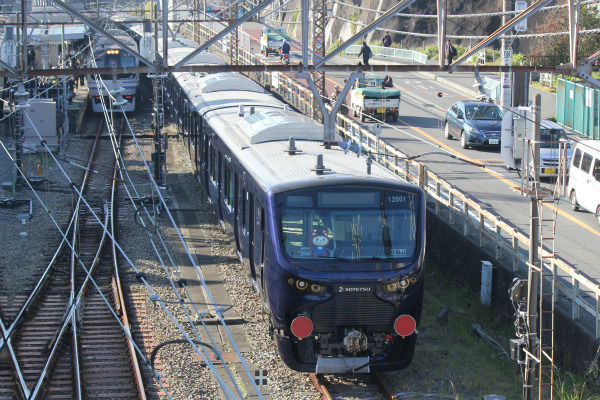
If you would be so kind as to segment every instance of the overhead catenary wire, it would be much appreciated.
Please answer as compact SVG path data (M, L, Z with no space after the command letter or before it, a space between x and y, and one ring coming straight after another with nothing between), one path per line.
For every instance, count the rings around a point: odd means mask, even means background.
M562 32L553 32L534 34L520 34L515 37L522 38L539 38L559 36L566 36L570 34L567 30ZM376 28L378 29L408 36L422 37L427 38L437 38L439 34L415 33L417 32L400 31L387 28ZM447 38L452 39L460 39L465 40L472 39L481 40L489 37L490 36L478 35L473 35L469 36L461 35L446 35ZM333 16L331 17L345 22L363 26L368 26L368 24L350 20L339 16ZM600 28L596 28L596 29L580 30L578 34L595 34L600 33ZM516 38L512 35L503 35L498 37L498 39L504 38Z
M216 372L216 370L214 370L209 358L208 357L204 358L206 357L202 354L203 352L196 348L195 347L196 352L204 359L205 359L206 364L211 368L211 370L221 385L222 385L225 392L228 392L228 397L229 395L233 396L233 394L227 386L222 380ZM104 107L104 111L105 117L108 123L109 129L109 133L110 131L112 136L114 133L114 129L112 125L112 117L111 119L106 109L105 105ZM166 308L165 304L161 303L161 306L170 317L177 326L182 333L189 339L190 338L186 336L185 333L181 327L182 326L179 326L173 316L169 314L168 310ZM128 262L131 267L139 274L139 272L135 267L131 261L132 260L129 260L127 256L119 245L115 241L116 245L116 246L123 255ZM153 293L153 296L151 297L155 297L154 292L152 289L144 279L142 277L141 281L146 285L150 292L151 293ZM82 198L83 201L89 209L89 206L85 200L83 194L78 192L78 196ZM239 354L239 350L235 344L236 343L232 343L241 359L243 360L240 353ZM221 315L222 313L222 311L218 311L218 314L220 317L221 322L224 323L224 322ZM64 175L66 176L69 181L70 183L71 181L69 177L68 179L68 176L65 171L61 168L61 171L62 169ZM93 210L91 210L97 220L102 224L102 223L94 213ZM136 139L136 143L138 146L139 151L140 149L140 153L141 153L141 149L139 148L139 144L137 144L137 140ZM232 341L234 341L233 340L228 332L228 335ZM132 131L131 126L129 126L129 128L132 132L133 135L133 129ZM247 370L248 374L250 374L247 368L247 366L245 366L246 370ZM156 187L156 183L154 181L154 187ZM41 203L42 202L41 199L39 199L39 196L37 196ZM149 171L148 167L146 164L147 171ZM114 314L116 318L116 315L113 310L113 314ZM58 228L57 223L55 223L55 224ZM164 199L160 199L163 201L164 203ZM22 171L20 172L24 175ZM169 276L167 272L167 276L171 277ZM71 186L73 186L72 184L71 182ZM165 392L167 392L166 390L165 388ZM33 188L30 189L34 190ZM102 88L102 86L99 87ZM25 179L27 179L26 176ZM46 207L45 207L46 209L48 208ZM113 238L112 238L113 240L115 239ZM190 296L189 296L190 298L192 297ZM159 297L158 297L159 299L161 298ZM37 134L37 129L36 132ZM39 132L38 135L39 137ZM205 328L206 330L206 325Z
M504 12L501 11L497 12L464 14L448 14L445 18L452 19L458 19L478 17L488 17L508 15L515 15L520 13L520 11L510 11ZM337 0L332 0L334 3L365 11L383 14L386 12L384 11L363 7ZM395 16L406 18L416 18L437 19L439 16L432 14L421 14L399 13ZM538 11L546 11L564 8L568 7L568 4L564 4L560 5L543 7ZM581 5L585 5L598 2L598 0L586 0L580 2Z

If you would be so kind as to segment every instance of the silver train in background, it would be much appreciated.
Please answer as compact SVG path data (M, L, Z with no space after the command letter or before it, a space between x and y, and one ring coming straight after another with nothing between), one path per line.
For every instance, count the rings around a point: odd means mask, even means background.
M136 110L139 85L139 73L127 72L126 73L90 75L86 76L88 84L91 107L94 112L103 112L102 97L107 108L111 103L109 94L116 98L116 91L119 90L119 94L128 102L122 106L123 110L127 112ZM88 61L88 67L108 68L119 67L131 68L139 66L139 60L108 39L102 37L94 45ZM109 29L108 32L132 49L138 52L138 46L135 40L123 30L117 29Z

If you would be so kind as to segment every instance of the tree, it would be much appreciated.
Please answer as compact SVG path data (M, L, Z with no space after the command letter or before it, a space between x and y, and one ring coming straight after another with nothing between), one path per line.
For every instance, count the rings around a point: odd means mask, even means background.
M535 54L545 56L564 57L570 53L568 36L552 36L538 39L532 49ZM568 10L566 9L547 11L547 16L544 23L538 25L535 33L540 33L563 32L569 30L569 23ZM600 47L600 33L587 34L579 35L578 54L578 59L585 58L597 52ZM596 29L600 24L600 12L597 7L591 6L582 6L580 16L580 30Z

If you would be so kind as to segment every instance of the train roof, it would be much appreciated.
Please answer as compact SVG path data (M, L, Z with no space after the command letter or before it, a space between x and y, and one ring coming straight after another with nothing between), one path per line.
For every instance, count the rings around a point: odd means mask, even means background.
M211 53L206 51L202 51L194 56L194 57L184 65L222 65L227 64L215 55ZM197 48L189 47L181 47L171 48L169 45L168 55L168 59L169 65L174 65L180 61Z
M138 47L136 41L129 35L124 31L120 29L113 29L115 28L106 31L132 49L137 51ZM94 50L97 51L107 47L109 48L120 47L115 43L106 37L100 36Z
M347 152L339 145L327 150L323 145L323 125L290 109L271 95L248 92L216 92L196 98L198 108L208 123L228 145L232 152L245 166L252 175L266 188L281 184L313 178L318 179L336 177L352 177L390 179L399 180L397 176L375 162L371 167L371 174L367 174L366 157L357 157L357 153ZM323 154L326 171L323 175L317 175L314 171L318 154ZM298 152L291 156L289 152L289 138L294 138ZM337 134L335 140L341 142L341 138ZM255 104L253 113L249 104ZM241 112L239 105L243 105L243 116ZM263 105L256 105L261 100Z
M223 140L234 155L265 189L284 186L288 188L308 179L315 179L322 183L329 179L349 183L354 179L363 179L362 183L389 180L402 184L406 182L376 162L370 166L371 174L367 173L367 158L345 150L341 146L323 147L323 125L297 112L290 110L288 106L273 96L252 80L238 73L217 73L201 77L197 74L174 74L190 102L189 107L196 110L217 135ZM315 171L318 154L323 155L325 171L317 176ZM289 152L290 138L295 138L297 152ZM341 138L336 134L335 141L341 142Z

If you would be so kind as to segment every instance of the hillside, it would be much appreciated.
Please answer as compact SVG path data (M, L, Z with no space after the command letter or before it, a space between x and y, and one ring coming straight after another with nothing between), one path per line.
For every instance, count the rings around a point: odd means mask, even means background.
M365 9L372 9L386 11L396 4L398 0L338 0L333 3L333 14L337 16L328 20L326 27L326 47L339 38L348 39L356 32L364 28L364 24L371 23L379 14ZM390 30L394 43L401 43L404 48L418 48L438 43L436 37L431 37L401 34L396 32L410 32L433 35L437 35L437 20L433 18L416 18L394 17L367 36L367 40L372 43L378 43L385 30ZM492 33L501 26L502 20L500 15L488 17L449 18L447 22L447 35L473 36L488 35ZM448 15L467 15L483 13L501 12L503 0L447 0ZM414 4L406 9L403 13L414 14L437 15L437 2L433 0L417 0ZM300 25L292 23L299 17L297 12L273 14L296 39L300 40ZM478 43L476 39L463 39L453 41L459 45L468 46ZM289 9L300 10L300 0L294 0L288 5ZM529 19L528 26L534 26L543 16L537 15ZM499 42L495 42L493 47L499 47ZM270 23L280 25L271 20ZM351 7L350 4L361 8Z

